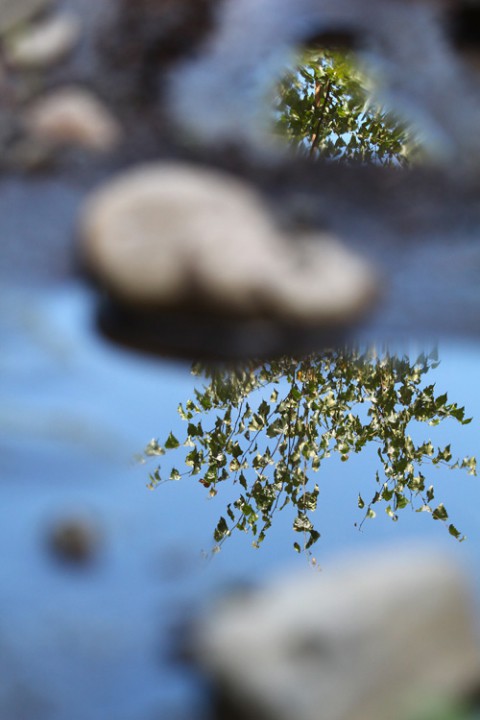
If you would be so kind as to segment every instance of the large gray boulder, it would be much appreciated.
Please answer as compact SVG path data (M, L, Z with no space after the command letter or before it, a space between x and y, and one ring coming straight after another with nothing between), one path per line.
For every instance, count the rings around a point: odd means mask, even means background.
M201 663L215 679L223 694L248 717L278 720L403 720L433 701L457 699L470 690L480 677L480 662L466 581L457 567L441 554L412 548L410 552L393 552L357 558L332 570L287 576L248 597L215 609L202 625L199 633L197 650Z
M185 303L227 313L273 317L281 320L318 324L350 322L364 313L378 292L375 274L367 263L342 246L337 239L326 233L288 239L276 226L260 197L250 186L228 174L183 163L151 163L122 174L94 193L84 208L81 219L82 254L89 269L116 299L128 304L160 308Z

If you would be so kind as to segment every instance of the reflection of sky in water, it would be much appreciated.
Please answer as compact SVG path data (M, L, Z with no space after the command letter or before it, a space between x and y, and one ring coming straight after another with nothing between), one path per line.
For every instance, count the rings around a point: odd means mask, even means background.
M286 512L279 513L260 552L251 550L249 535L233 535L212 562L200 561L200 549L210 549L212 528L236 492L225 483L213 500L195 478L164 485L152 493L146 489L148 468L134 464L132 458L152 436L165 439L170 429L182 436L183 423L176 414L177 403L188 400L198 379L191 377L188 365L149 359L112 347L95 337L90 328L91 302L85 290L72 288L34 295L3 292L1 299L0 412L0 708L9 707L5 696L14 681L29 686L34 704L48 686L59 703L58 715L51 711L48 717L85 718L85 701L90 720L112 716L115 706L122 709L118 718L139 718L156 708L166 717L197 701L194 684L167 662L168 628L190 607L206 601L211 590L223 582L258 578L260 573L279 566L306 563L293 552L292 515ZM321 490L315 525L323 535L313 550L321 565L337 552L410 539L426 538L441 544L474 567L480 553L480 532L476 513L480 498L479 479L445 469L427 471L437 489L436 498L445 503L451 518L470 539L459 546L431 516L401 510L398 523L393 523L379 506L376 519L366 522L361 533L353 525L363 517L356 504L359 490L367 500L374 492L375 455L352 456L346 464L331 456L317 475ZM473 347L440 348L440 366L427 377L476 419L466 428L449 422L431 431L439 444L451 442L454 457L479 453L480 392L477 380L478 351ZM45 529L52 519L84 511L99 524L104 541L97 565L87 574L60 572L44 550Z

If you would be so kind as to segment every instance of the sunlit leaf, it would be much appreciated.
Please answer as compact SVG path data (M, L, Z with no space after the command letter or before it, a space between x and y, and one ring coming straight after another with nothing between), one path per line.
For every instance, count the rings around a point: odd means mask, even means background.
M165 448L170 450L171 449L175 449L179 447L180 445L179 441L177 439L173 434L174 433L170 433L168 438L166 442L165 443Z
M156 439L152 439L145 448L144 453L147 457L161 456L165 454L165 450L161 447Z
M153 489L167 478L175 480L200 474L199 482L212 498L218 493L222 482L231 479L243 493L227 505L226 513L231 525L222 517L213 532L218 547L234 530L250 533L256 548L262 543L276 513L290 509L294 514L293 529L305 536L295 547L307 551L320 537L314 522L320 488L312 476L323 469L325 461L334 453L343 461L372 444L377 449L378 467L372 480L375 491L367 506L360 493L357 503L365 518L374 518L381 503L391 520L398 520L400 511L410 505L418 512L426 512L444 523L453 538L464 539L454 524L447 525L448 513L443 503L434 503L434 484L427 485L426 467L441 467L476 474L476 459L472 455L454 461L451 444L435 450L429 438L417 443L417 434L410 431L411 423L429 426L450 417L464 424L465 411L454 403L447 404L447 394L435 396L435 384L425 384L426 374L438 362L426 353L412 362L408 357L387 354L331 351L301 359L283 358L264 364L252 362L233 369L203 369L210 382L194 392L195 402L188 400L178 411L186 426L182 445L172 432L163 447L156 439L147 444L142 460L163 455L167 449L180 457L187 469L182 475L175 467L158 467L149 474L149 487ZM193 414L201 415L201 422L192 422Z
M448 519L448 514L443 504L441 503L434 509L432 513L432 517L436 520L441 520L443 521Z

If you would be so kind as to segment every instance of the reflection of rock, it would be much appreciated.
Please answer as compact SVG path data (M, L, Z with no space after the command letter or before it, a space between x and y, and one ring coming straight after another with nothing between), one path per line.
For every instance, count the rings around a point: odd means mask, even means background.
M81 24L78 18L73 15L59 14L50 19L45 21L13 37L9 42L7 48L7 58L10 65L20 68L41 68L56 63L72 51L80 36Z
M264 315L316 323L351 320L367 307L375 293L374 277L369 267L329 237L320 236L303 243L289 242L274 225L259 198L245 183L220 172L177 164L152 164L126 174L97 192L86 206L82 220L83 254L90 269L117 299L140 306L161 307L187 303L227 312L251 315Z
M39 12L53 4L53 0L0 0L0 34L9 30L15 25L26 21Z
M94 151L105 152L114 148L120 140L122 132L118 122L109 111L93 94L80 88L71 87L57 90L37 100L26 112L24 119L26 127L33 136L43 141L56 145L76 145Z
M335 570L287 578L249 597L214 610L201 629L198 642L200 660L217 681L220 691L248 717L282 720L402 720L430 702L457 700L475 687L480 675L480 661L464 579L454 566L440 554L421 552L418 548L409 553L394 553L377 557L368 557Z

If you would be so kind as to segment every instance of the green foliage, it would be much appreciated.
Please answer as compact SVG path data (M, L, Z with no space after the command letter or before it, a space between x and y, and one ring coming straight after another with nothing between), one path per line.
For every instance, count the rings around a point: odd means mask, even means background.
M408 720L480 720L480 710L469 702L453 701L440 698L430 699L424 702L424 707L414 714L410 715Z
M375 491L370 498L357 497L364 520L374 517L380 505L394 522L399 512L409 506L445 524L450 534L459 541L464 537L450 521L445 505L436 501L434 486L427 481L424 467L446 467L476 475L476 458L453 459L450 445L435 448L430 438L417 443L412 437L412 425L434 426L450 418L462 425L469 424L464 408L448 401L447 394L436 395L434 384L426 385L423 377L438 364L436 353L421 355L412 363L408 357L332 351L299 360L287 358L264 364L251 362L237 368L204 370L209 383L195 391L195 397L179 407L178 411L187 426L182 446L171 433L163 445L154 439L144 451L145 457L160 456L167 451L183 454L184 472L172 468L168 478L196 477L212 496L216 495L221 484L228 480L238 487L238 499L228 504L214 531L215 542L219 547L234 530L252 533L254 547L260 547L276 513L288 506L294 510L293 530L302 536L302 541L293 543L296 551L309 550L321 535L311 521L319 498L319 486L314 478L328 457L336 453L344 462L370 445L375 446L379 464L375 479ZM159 467L150 474L150 488L156 486L164 480ZM200 375L203 368L194 365L193 374Z
M391 114L373 103L370 89L366 79L355 65L351 55L331 52L310 51L305 54L299 66L286 74L280 85L276 106L278 130L299 153L312 156L319 154L323 157L339 160L361 162L374 162L386 165L406 165L409 152L416 146L410 131Z

